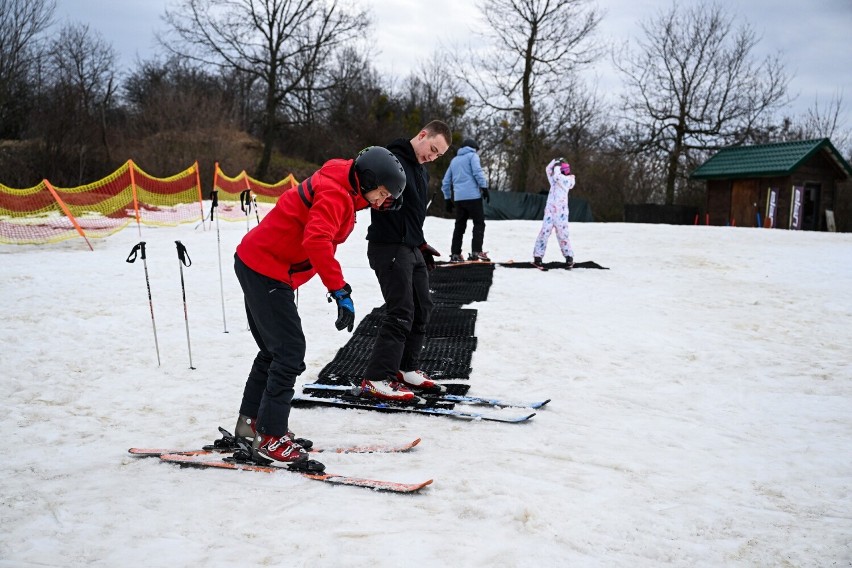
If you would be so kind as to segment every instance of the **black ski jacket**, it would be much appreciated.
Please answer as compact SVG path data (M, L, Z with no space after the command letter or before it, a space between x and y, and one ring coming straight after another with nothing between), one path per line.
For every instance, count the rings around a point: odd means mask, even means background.
M406 186L403 193L403 202L399 211L379 211L371 210L371 223L367 232L367 240L376 243L399 243L414 247L418 247L425 242L423 228L428 200L428 172L418 161L413 148L409 140L401 138L393 141L387 147L399 160L405 172L406 178Z

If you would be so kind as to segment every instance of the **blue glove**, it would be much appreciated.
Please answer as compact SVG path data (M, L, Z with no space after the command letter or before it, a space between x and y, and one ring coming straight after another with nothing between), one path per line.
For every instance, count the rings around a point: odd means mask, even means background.
M338 331L348 328L349 333L353 331L355 317L354 304L351 298L351 294L352 290L349 284L344 284L343 288L338 290L329 292L328 302L330 303L333 298L337 304L338 310L338 316L335 325Z

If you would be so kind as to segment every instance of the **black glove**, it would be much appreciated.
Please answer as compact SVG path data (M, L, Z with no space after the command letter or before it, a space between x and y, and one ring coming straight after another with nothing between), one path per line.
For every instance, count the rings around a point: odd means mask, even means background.
M481 194L485 202L490 203L490 197L488 188L480 188Z
M424 258L428 272L434 270L436 266L434 258L436 256L441 256L441 254L427 243L424 242L419 248Z
M354 304L351 298L351 288L349 284L344 284L343 288L335 291L330 291L328 297L328 303L332 302L332 298L336 301L338 309L338 316L335 325L338 331L348 328L349 333L353 331L355 315Z
M454 203L451 199L447 199L446 198L445 203L446 212L450 213L453 212L454 207Z

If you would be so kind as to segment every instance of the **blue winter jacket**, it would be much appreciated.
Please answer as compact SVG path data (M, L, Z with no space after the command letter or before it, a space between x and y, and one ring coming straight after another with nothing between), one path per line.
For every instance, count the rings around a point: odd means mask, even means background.
M481 198L480 188L487 188L487 181L482 170L479 157L473 148L464 145L458 152L451 162L442 182L442 192L445 198L456 201L468 200Z

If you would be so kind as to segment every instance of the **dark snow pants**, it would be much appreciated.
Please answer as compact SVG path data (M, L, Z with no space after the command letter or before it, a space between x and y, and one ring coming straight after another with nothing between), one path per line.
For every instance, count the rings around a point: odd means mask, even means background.
M385 302L385 312L365 373L367 379L382 380L395 379L398 370L408 371L418 369L420 354L424 343L425 331L433 306L430 294L428 270L419 248L398 244L370 243L368 245L368 257L370 266L376 274Z
M306 368L304 362L306 343L292 288L287 284L264 276L250 269L235 254L235 271L243 291L249 328L259 349L247 379L240 408L240 414L256 418L257 430L265 435L283 436L289 429L289 417L296 379Z
M481 198L476 199L455 201L456 214L456 218L451 245L451 254L461 254L463 239L468 219L471 219L473 223L471 247L471 252L482 252L485 228L484 211L483 203Z

